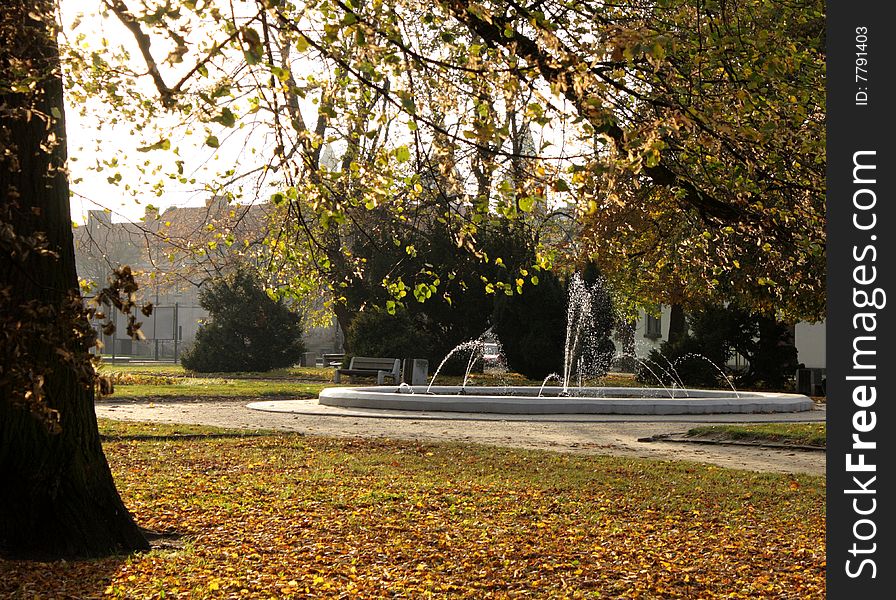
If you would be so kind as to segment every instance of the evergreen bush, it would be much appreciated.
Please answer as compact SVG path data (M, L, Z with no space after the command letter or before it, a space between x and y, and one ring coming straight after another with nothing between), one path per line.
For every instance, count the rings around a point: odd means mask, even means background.
M200 305L209 312L209 320L198 330L195 343L182 354L181 361L184 368L198 372L256 372L292 366L299 361L305 349L302 339L303 330L300 316L283 301L270 298L257 276L249 271L241 269L231 276L216 280L200 292Z
M500 341L510 370L521 374L530 379L542 379L553 373L560 374L562 370L566 323L566 292L562 283L552 272L542 272L538 285L529 287L523 294L496 297L492 321L492 329Z
M659 351L653 350L638 372L638 381L655 385L660 381L665 385L676 383L698 387L726 386L722 372L735 351L747 360L747 369L733 375L735 386L761 387L780 390L790 386L798 366L796 349L787 326L770 317L754 314L736 307L711 306L690 314L687 319L689 332L678 340L662 342Z

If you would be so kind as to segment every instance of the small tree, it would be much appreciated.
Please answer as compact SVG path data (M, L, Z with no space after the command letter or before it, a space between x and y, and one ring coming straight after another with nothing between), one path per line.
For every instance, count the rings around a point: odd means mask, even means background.
M569 297L572 278L563 283L553 272L545 271L539 276L539 283L522 294L497 297L492 318L493 330L500 340L510 369L533 379L541 379L553 373L562 374L569 312ZM615 352L615 347L610 337L613 326L617 320L610 294L595 264L587 264L580 277L590 299L590 312L582 317L583 337L573 358L576 373L581 369L583 377L601 377L607 373Z
M583 364L587 366L587 372L582 374L588 377L602 377L608 373L616 354L616 349L611 337L613 329L618 321L618 315L615 309L609 286L595 262L589 261L582 270L582 279L590 293L591 299L591 336L582 352Z
M217 280L200 293L200 305L209 312L211 320L198 330L194 345L183 354L182 363L185 368L199 372L265 371L296 364L305 350L302 340L303 331L300 316L282 300L273 300L265 291L262 284L255 274L241 269L231 276Z
M347 335L353 355L402 358L424 358L433 363L440 359L433 349L434 341L425 326L423 315L413 315L403 308L390 315L386 310L379 307L374 307L358 314L353 320Z

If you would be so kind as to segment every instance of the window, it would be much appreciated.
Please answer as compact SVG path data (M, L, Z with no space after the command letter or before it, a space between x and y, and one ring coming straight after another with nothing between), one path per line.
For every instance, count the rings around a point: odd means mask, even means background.
M662 327L661 318L648 315L647 314L645 324L645 337L652 339L658 339L662 337L661 329Z

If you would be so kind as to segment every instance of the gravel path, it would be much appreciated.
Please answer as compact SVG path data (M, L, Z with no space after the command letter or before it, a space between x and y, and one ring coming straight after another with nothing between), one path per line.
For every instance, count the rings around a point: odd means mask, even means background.
M354 411L320 406L314 401L305 401L299 412L273 412L250 409L246 405L254 400L216 398L197 400L121 401L110 399L97 402L96 409L97 416L111 419L194 424L236 428L267 429L299 432L307 435L386 438L427 441L457 441L497 446L657 459L690 461L755 471L825 475L825 455L823 451L722 444L703 444L666 441L639 441L653 436L683 433L695 426L715 422L796 421L824 421L824 409L803 413L767 415L708 415L704 417L628 417L607 415L600 421L553 421L535 417L524 420L477 419L469 414L456 419L425 415L415 418L405 414L398 418L386 411Z

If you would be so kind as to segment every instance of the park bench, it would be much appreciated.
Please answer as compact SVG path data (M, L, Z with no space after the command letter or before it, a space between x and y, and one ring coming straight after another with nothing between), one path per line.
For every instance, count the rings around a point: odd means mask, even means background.
M362 376L376 377L378 385L384 384L386 377L390 377L395 384L399 383L400 377L400 360L391 358L380 358L372 357L354 356L351 360L348 368L336 368L334 374L334 382L339 384L341 375L348 375L353 384L357 376Z
M323 353L322 356L322 363L324 367L341 367L343 363L345 356L343 353Z

